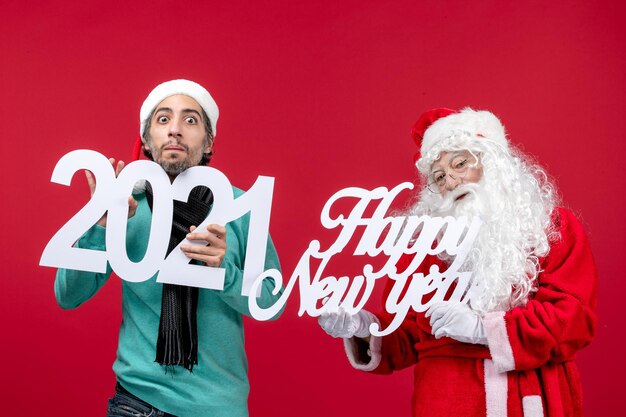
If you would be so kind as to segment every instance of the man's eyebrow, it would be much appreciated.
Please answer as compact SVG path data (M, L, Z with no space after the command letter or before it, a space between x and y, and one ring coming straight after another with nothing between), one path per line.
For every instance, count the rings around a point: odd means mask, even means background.
M201 117L201 113L194 109L188 108L189 109L184 109L183 108L182 113L194 113Z
M156 114L162 111L173 113L173 111L171 108L167 107L159 107L161 108L157 108L154 112L154 114ZM197 110L190 108L189 108L182 109L181 113L194 113L201 117L201 115Z
M172 109L167 107L161 107L156 109L155 110L154 112L155 114L162 111L172 112Z

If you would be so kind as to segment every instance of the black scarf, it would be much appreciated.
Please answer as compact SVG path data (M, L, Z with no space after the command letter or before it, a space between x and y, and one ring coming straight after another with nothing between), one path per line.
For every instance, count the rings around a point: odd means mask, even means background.
M193 368L198 362L197 312L199 291L197 287L192 287L170 284L163 284L162 302L155 361L164 366L181 366L191 372ZM213 202L213 195L208 187L197 186L190 193L187 203L174 200L173 218L171 235L167 251L167 255L185 238L191 225L199 225L207 216ZM148 204L152 211L153 197L151 185L146 182L146 193Z

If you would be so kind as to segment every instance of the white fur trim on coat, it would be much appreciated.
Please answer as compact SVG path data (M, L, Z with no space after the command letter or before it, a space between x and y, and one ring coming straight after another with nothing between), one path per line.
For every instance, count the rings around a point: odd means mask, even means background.
M515 364L512 348L507 334L506 325L504 318L505 312L490 312L483 318L483 323L491 356L497 372L505 372L515 369Z
M486 417L507 417L508 387L507 373L498 373L493 363L494 362L488 359L484 359L484 374L486 401Z
M382 357L381 353L382 341L382 337L370 335L369 347L367 354L370 358L369 363L364 363L359 360L359 358L364 355L359 355L359 345L355 338L344 339L344 347L350 364L356 369L364 371L371 371L375 369L379 366ZM372 323L377 323L380 329L380 323L376 316L368 312Z
M544 415L543 409L542 400L541 396L537 395L532 395L528 396L524 396L522 399L523 417L543 417Z

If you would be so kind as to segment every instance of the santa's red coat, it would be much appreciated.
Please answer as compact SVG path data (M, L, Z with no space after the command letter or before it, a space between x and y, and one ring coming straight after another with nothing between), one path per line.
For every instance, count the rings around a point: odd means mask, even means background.
M414 365L413 415L423 417L466 416L513 417L545 416L554 417L583 415L581 383L577 369L573 361L577 352L590 343L595 334L596 320L597 274L589 243L583 228L574 215L566 209L556 209L553 218L561 237L552 244L549 255L541 260L541 272L538 277L538 288L524 307L516 307L509 311L488 313L483 321L489 346L462 343L449 338L435 339L428 322L423 313L410 312L398 330L382 338L372 337L369 346L354 338L345 340L347 354L354 367L367 371L385 374ZM386 312L376 315L384 329L392 319ZM406 268L410 262L409 256L399 262L398 269Z

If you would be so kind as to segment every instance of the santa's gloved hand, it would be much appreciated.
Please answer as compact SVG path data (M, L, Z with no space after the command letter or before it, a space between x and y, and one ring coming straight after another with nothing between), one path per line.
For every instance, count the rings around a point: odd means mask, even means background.
M479 344L487 345L488 344L482 320L480 316L470 308L467 304L459 302L440 302L432 305L426 313L426 318L430 317L430 324L432 328L432 334L438 339L442 337L449 337L458 341L466 343Z
M369 328L370 324L374 321L369 312L362 310L353 315L347 313L341 306L338 311L332 312L325 312L320 315L318 319L319 326L331 336L337 338L346 338L357 337L364 338L370 335Z

